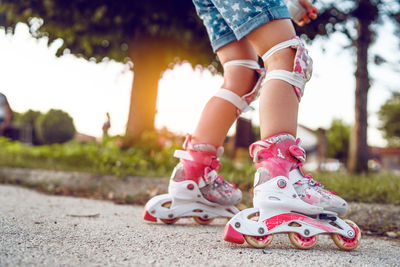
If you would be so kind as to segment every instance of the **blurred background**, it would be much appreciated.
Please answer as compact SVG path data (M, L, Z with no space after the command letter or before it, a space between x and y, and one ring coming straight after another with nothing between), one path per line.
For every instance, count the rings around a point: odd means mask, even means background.
M146 2L117 0L87 1L81 0L61 1L57 0L29 1L0 0L0 91L3 95L3 107L0 111L1 133L0 165L87 171L125 175L168 176L176 162L171 153L181 145L184 135L193 131L204 105L222 84L222 69L216 57L212 52L202 23L197 17L191 1L181 0L150 1ZM308 153L306 168L312 171L347 171L354 174L377 172L400 174L400 57L399 49L400 1L379 0L367 1L363 0L341 1L321 0L315 3L319 11L319 17L309 25L295 29L306 43L314 62L313 78L307 85L300 107L298 135ZM238 176L253 176L247 153L248 145L258 139L258 101L252 104L256 110L245 114L233 125L225 144L226 152L227 172L244 171Z

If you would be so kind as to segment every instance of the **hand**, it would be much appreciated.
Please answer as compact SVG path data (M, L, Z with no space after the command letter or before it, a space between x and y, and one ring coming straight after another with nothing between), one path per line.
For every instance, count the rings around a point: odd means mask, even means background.
M306 24L310 23L311 19L315 20L317 17L318 10L317 12L317 10L309 0L298 0L300 5L304 7L307 11L307 14L304 15L302 20L296 23L300 26L304 26Z

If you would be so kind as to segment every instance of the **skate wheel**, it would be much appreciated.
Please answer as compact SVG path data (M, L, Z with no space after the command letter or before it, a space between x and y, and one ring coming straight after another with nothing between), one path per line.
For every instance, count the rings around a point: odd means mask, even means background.
M318 238L317 235L306 237L302 236L302 235L295 232L289 232L288 235L291 242L294 246L300 249L304 249L305 250L310 249L314 247L316 243ZM294 227L300 227L301 225L295 222L293 222L289 224L289 226Z
M176 223L179 219L180 218L175 218L171 219L160 219L163 223L168 224L172 224Z
M266 247L272 242L273 238L273 234L269 234L271 235L259 236L257 236L243 235L245 240L249 244L253 247L258 248L264 248Z
M247 206L241 203L240 203L236 205L235 205L237 209L239 209L241 211L246 209L247 207Z
M213 218L209 219L205 219L201 217L195 216L193 217L194 221L195 221L199 224L202 225L206 225L212 222L213 220Z
M258 236L244 235L243 236L247 243L256 248L264 248L266 247L272 242L273 238L273 234L269 234L271 235ZM259 213L255 213L248 216L248 219L255 221L258 221L259 217Z
M172 224L176 223L179 219L180 218L163 219L160 218L161 221L166 224ZM170 208L172 204L172 201L168 201L164 203L163 202L162 206L168 208Z
M316 235L309 237L305 237L299 234L294 232L290 232L288 235L291 242L294 246L300 249L304 249L305 250L313 248L316 244L318 237L317 239L317 235Z
M331 236L334 242L340 249L345 250L351 250L355 249L359 245L361 238L361 231L359 228L353 221L349 220L343 220L352 227L355 232L355 236L351 239L349 239L341 235L337 234L332 234Z

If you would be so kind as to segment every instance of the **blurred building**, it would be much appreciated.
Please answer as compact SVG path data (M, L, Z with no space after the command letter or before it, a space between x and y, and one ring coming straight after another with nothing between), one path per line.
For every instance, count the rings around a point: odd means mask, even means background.
M321 128L313 130L303 125L299 125L297 129L297 137L301 139L301 147L305 149L307 158L303 168L308 171L315 171L319 170L324 171L337 171L343 169L344 165L340 161L336 159L332 159L327 157L327 147L326 130Z
M379 171L379 170L390 171L400 174L400 150L399 148L391 147L382 148L378 147L370 147L369 150L370 159L369 162L369 167L374 170Z

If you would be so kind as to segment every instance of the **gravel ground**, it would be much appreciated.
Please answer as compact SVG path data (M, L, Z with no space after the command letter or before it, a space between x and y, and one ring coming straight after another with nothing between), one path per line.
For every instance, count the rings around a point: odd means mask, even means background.
M174 225L165 225L161 223L148 223L143 221L141 216L143 207L116 205L110 202L68 197L50 196L19 187L0 185L0 266L25 266L29 265L52 266L223 266L236 266L252 264L258 266L264 265L279 266L400 266L400 242L396 240L388 240L372 237L364 237L359 248L351 252L340 251L328 236L320 236L317 246L309 251L303 251L293 248L286 235L278 235L267 249L255 249L245 245L239 245L223 242L222 236L225 220L218 220L207 226L199 226L190 219L182 219Z

